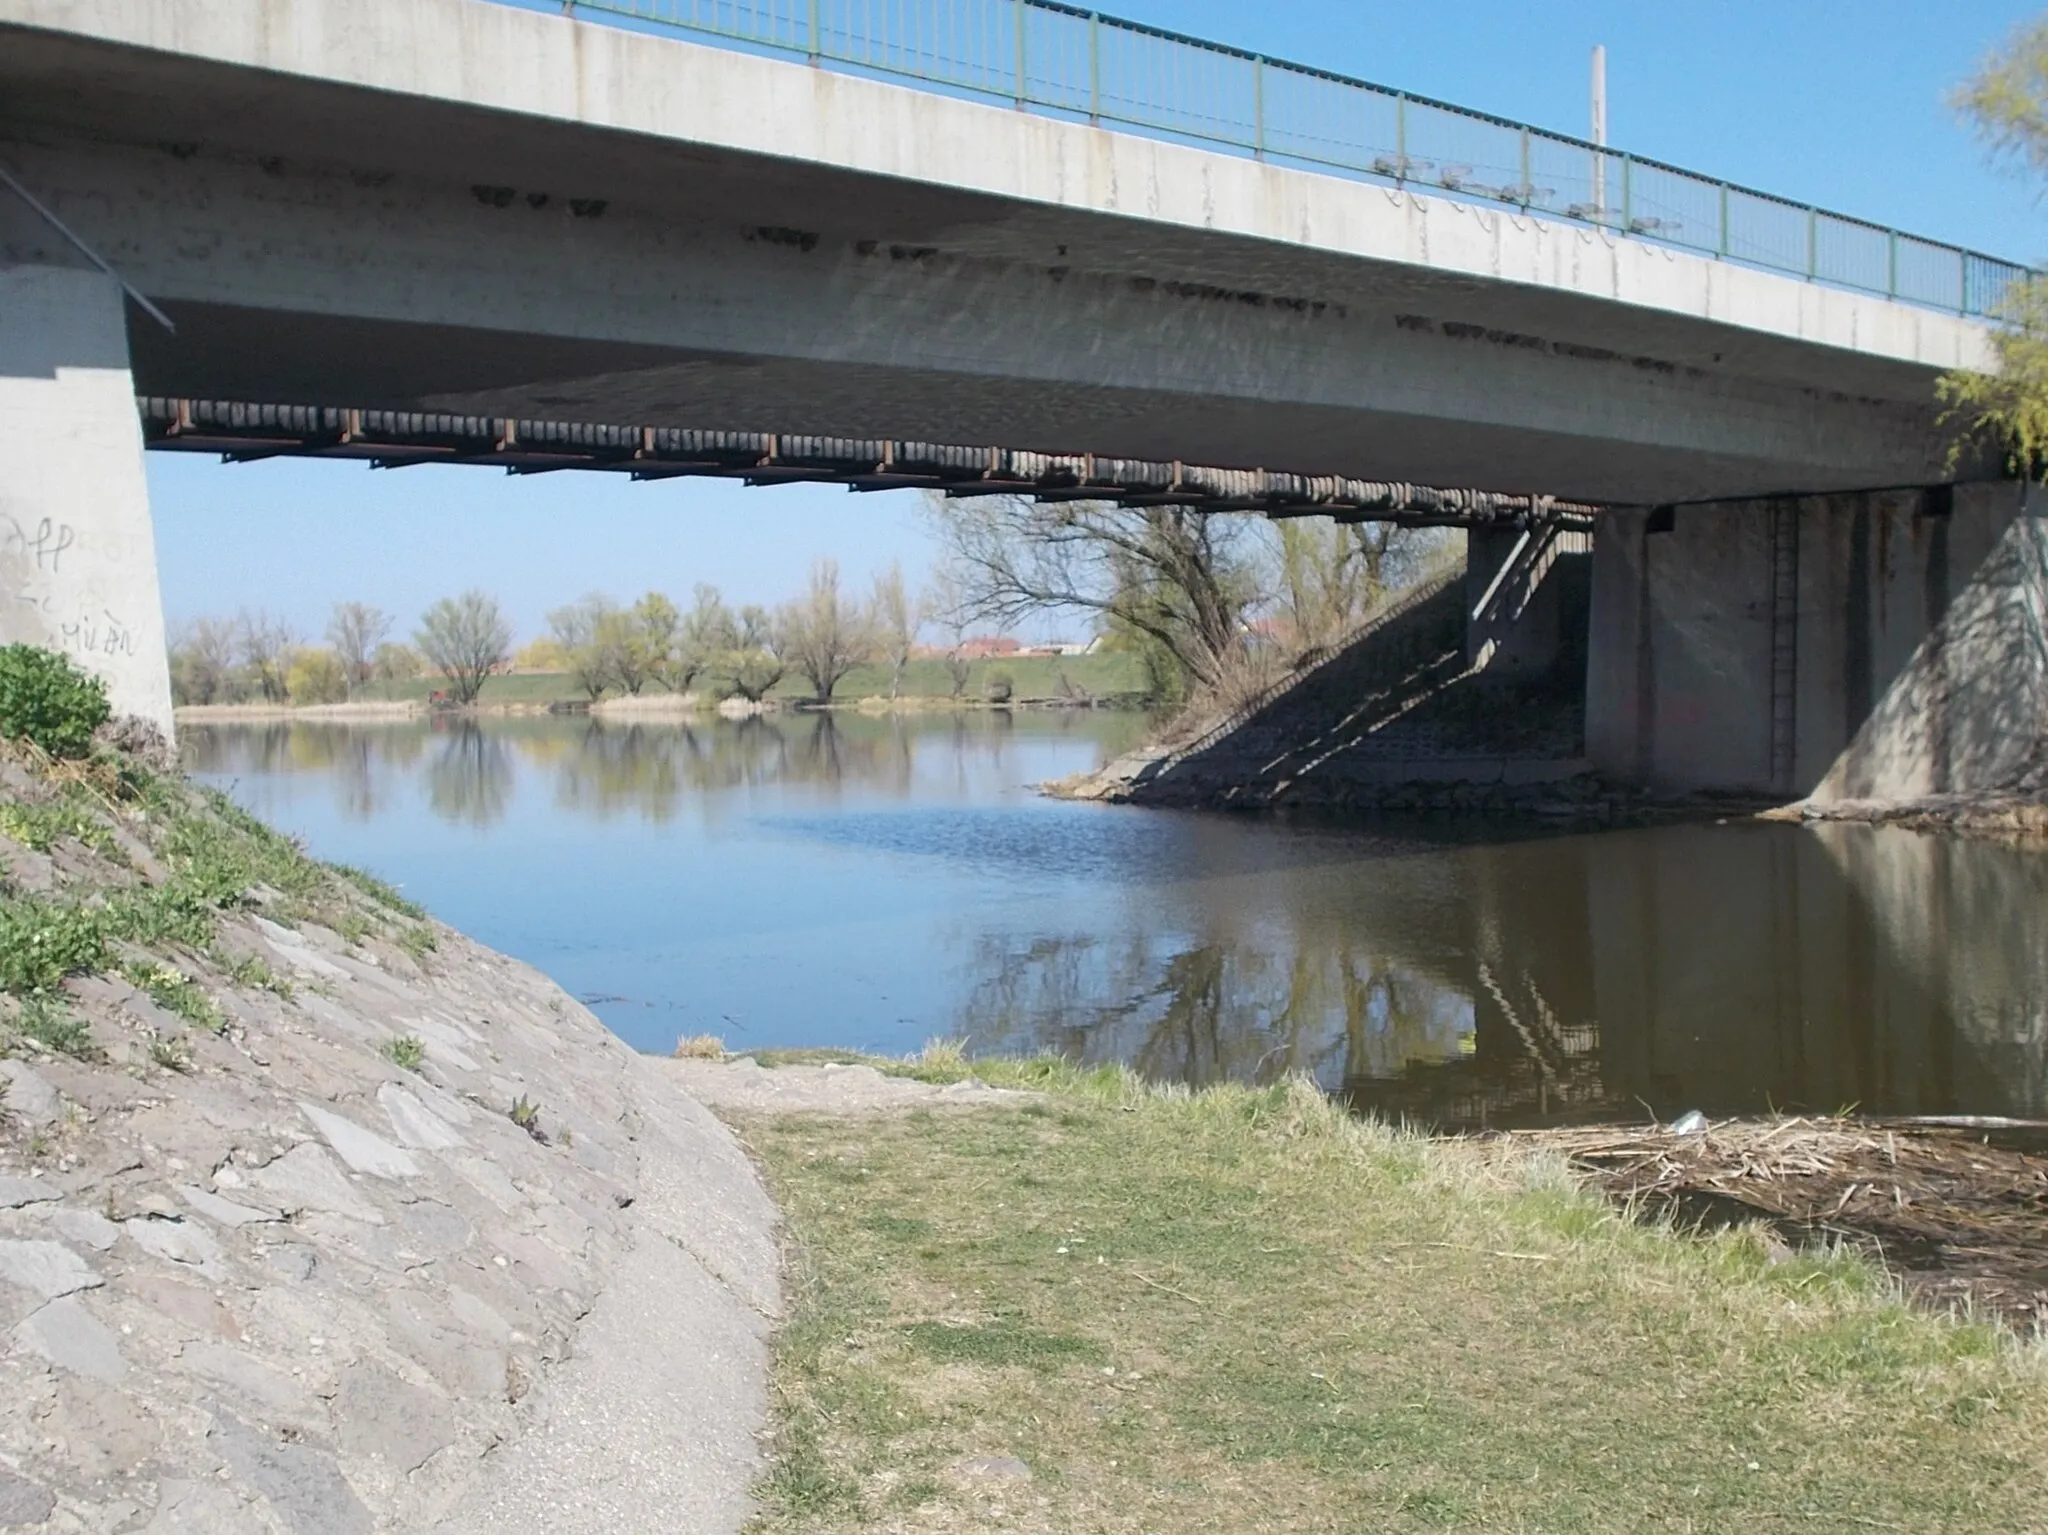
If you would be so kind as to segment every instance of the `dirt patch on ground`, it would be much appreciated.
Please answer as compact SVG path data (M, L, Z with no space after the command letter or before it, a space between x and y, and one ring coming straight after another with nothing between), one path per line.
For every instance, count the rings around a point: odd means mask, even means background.
M1871 1251L1920 1299L1942 1306L1966 1304L2025 1328L2048 1323L2048 1154L2048 1125L1981 1128L1901 1122L1789 1119L1717 1123L1687 1135L1664 1128L1595 1127L1512 1132L1510 1140L1555 1149L1614 1199L1701 1226L1760 1221L1792 1245L1837 1239Z
M861 1114L921 1107L932 1108L1019 1105L1041 1099L1041 1094L991 1087L973 1078L942 1085L884 1073L869 1065L833 1062L816 1065L788 1064L765 1068L749 1056L726 1060L654 1058L691 1097L712 1108L740 1112Z

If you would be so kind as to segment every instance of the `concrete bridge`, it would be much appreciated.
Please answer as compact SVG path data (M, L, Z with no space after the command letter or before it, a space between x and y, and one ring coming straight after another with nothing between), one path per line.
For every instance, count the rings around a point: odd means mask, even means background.
M1483 186L1438 161L1426 186L1405 146L1334 175L1269 112L1259 60L1257 154L1138 134L1086 121L1095 99L1043 114L664 35L470 0L0 0L0 156L28 200L0 197L0 492L9 634L64 645L106 671L121 707L168 720L162 629L133 398L141 395L958 443L1476 489L1630 508L1598 542L1589 734L1604 768L1678 787L1813 788L1890 697L1888 690L1992 559L2003 581L1971 643L1995 649L2002 688L2039 674L2039 522L2013 492L1984 489L1871 499L1869 489L1946 480L1931 385L1944 368L1988 365L1986 258L1798 208L1805 272L1766 271L1730 244L1731 200L1771 201L1648 165L1680 195L1720 195L1719 249L1688 249L1677 219L1613 211L1600 186L1635 162L1522 130L1520 184ZM1536 185L1533 152L1566 154L1597 190L1560 211ZM1948 732L1935 778L2005 770L1968 727ZM1816 281L1842 242L1882 254L1868 292ZM1843 532L1808 548L1815 507L1785 495L1830 496ZM1802 639L1859 618L1880 640L1816 648ZM1545 566L1495 585L1511 610ZM117 279L176 328L124 307ZM1964 646L1943 664L1974 676L1978 651ZM1920 595L1910 614L1882 595L1902 583Z

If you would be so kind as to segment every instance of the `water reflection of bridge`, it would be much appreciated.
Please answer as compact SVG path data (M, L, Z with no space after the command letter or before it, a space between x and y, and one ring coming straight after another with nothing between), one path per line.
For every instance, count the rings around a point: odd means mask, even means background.
M1086 1057L1130 1060L1155 1077L1201 1082L1309 1073L1365 1110L1466 1128L1682 1112L1757 1113L1778 1109L2042 1113L2048 1106L2048 963L2031 921L2048 896L2048 861L2009 849L1845 827L1699 826L1414 850L1357 864L1293 863L1280 878L1243 877L1152 892L1126 930L987 955L971 1021L990 1048L1049 1047Z

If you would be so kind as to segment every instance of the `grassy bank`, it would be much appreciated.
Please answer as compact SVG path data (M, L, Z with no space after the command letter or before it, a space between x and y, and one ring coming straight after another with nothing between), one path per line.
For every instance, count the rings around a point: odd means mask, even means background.
M2048 1382L2036 1351L1997 1329L1911 1309L1878 1271L1848 1254L1789 1256L1746 1231L1699 1239L1629 1221L1579 1187L1556 1161L1472 1143L1432 1142L1345 1118L1306 1087L1171 1094L1043 1063L979 1063L984 1079L1048 1090L1034 1107L861 1118L785 1117L741 1121L788 1216L795 1312L778 1343L779 1446L760 1531L1565 1531L1898 1530L2008 1532L2048 1528ZM1011 1456L1031 1468L1024 1479L969 1462Z
M231 1020L209 997L227 988L291 991L266 964L218 937L223 916L253 909L283 926L318 922L353 945L372 944L419 959L436 946L435 931L422 910L364 871L323 865L218 793L111 752L86 761L53 762L34 750L9 741L0 750L0 1056L58 1054L113 1061L138 1072L190 1070L195 1039L226 1034ZM144 1027L79 988L94 977L130 985L155 1005L154 1021ZM16 1130L0 1089L0 1141Z

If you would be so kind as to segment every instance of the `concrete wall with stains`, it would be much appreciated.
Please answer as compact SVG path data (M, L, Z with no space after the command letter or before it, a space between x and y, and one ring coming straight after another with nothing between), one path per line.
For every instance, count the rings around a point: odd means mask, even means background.
M1587 711L1588 753L1600 770L1619 780L1672 790L1723 790L1822 799L1891 799L1999 788L2030 766L2048 723L2048 498L2011 483L1619 511L1604 519L1595 542Z
M28 643L60 651L106 680L115 712L141 716L172 732L165 638L139 428L125 342L122 295L115 283L97 273L76 268L0 267L0 643Z

